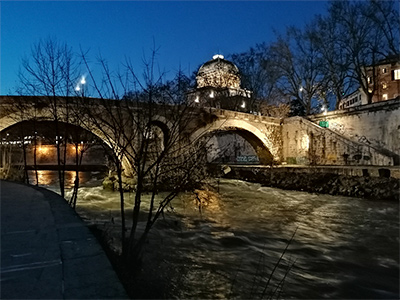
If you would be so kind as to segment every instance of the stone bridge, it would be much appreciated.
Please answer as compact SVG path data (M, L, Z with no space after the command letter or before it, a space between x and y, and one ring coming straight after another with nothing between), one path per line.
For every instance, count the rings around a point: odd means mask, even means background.
M181 131L189 136L189 140L193 142L203 137L223 132L236 133L248 142L253 148L258 157L261 164L316 165L368 165L389 166L399 163L391 152L383 151L372 145L359 140L356 141L341 133L330 129L321 127L311 121L301 117L294 117L281 119L213 108L194 108L190 110L191 123ZM18 110L15 104L21 102L32 103L33 97L17 96L0 96L0 133L21 121L18 117ZM170 127L169 120L173 116L166 113L154 117L154 125L158 126L164 133ZM35 116L37 120L52 120L53 116L45 107L45 102L40 109L36 109ZM86 128L101 139L107 141L100 130L89 124ZM33 104L24 108L24 116L30 116L34 115L28 110L34 110ZM92 103L96 103L96 99L91 99ZM367 119L364 125L368 127ZM65 103L65 97L61 100Z

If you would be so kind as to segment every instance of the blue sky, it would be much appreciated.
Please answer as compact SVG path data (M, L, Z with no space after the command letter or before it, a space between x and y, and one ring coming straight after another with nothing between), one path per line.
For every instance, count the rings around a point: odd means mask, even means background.
M217 53L225 55L244 51L258 43L274 41L274 29L281 33L287 25L302 26L317 14L325 14L327 1L119 1L5 1L0 3L1 17L1 79L0 95L13 94L17 81L17 75L23 56L29 56L32 45L42 39L55 36L58 41L67 43L77 53L80 47L88 51L93 60L99 53L108 61L112 69L116 69L119 64L129 57L136 68L140 70L143 66L142 59L144 55L149 55L154 41L159 50L157 56L157 62L161 69L172 75L181 67L185 73L194 72L199 66Z

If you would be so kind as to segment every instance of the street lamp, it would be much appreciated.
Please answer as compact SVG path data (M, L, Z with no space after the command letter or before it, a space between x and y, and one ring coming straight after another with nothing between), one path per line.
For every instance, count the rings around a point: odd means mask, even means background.
M86 84L86 80L84 76L82 76L82 77L78 84L76 85L75 90L75 91L79 93L80 91L81 93L82 98L84 95L84 85Z

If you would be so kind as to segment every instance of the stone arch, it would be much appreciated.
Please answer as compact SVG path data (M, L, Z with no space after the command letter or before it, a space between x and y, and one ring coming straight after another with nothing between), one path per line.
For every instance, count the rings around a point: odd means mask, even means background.
M76 125L71 123L70 125L76 126L83 130L87 131L94 135L103 142L111 149L117 149L116 142L108 139L102 131L97 128L94 124L88 124L87 128L83 128L82 126ZM19 122L16 114L11 114L0 119L0 133L8 129L25 121L30 121L33 119L20 120ZM128 160L123 157L121 161L123 170L131 170L132 168ZM38 117L37 122L50 121L54 121L50 114L47 115L45 114ZM65 122L60 121L60 123L69 124Z
M164 116L157 115L153 117L149 123L150 126L155 126L159 128L162 131L163 135L163 148L161 149L164 149L164 147L168 142L171 137L172 130L173 126L171 122L164 117Z
M165 145L168 141L171 136L173 129L173 124L165 116L159 115L154 115L149 123L152 126L156 126L162 130L163 134L163 145ZM118 148L117 143L107 138L105 134L94 124L87 123L89 124L85 124L85 128L81 126L81 128L90 132L96 136L106 144L109 148L114 149L118 152ZM4 115L0 115L0 132L23 121L29 121L29 117L25 120L20 120L21 118L17 112L13 113L9 113ZM39 114L37 117L39 122L42 121L53 121L53 115L47 110L40 110ZM132 169L132 167L126 158L122 158L122 168L128 172L126 172L127 176ZM32 113L28 108L25 112L26 117L34 115L32 106ZM76 126L78 125L72 124Z
M202 137L216 131L224 131L235 132L249 142L251 146L255 149L261 164L270 164L277 161L280 161L280 159L277 147L275 147L269 138L263 130L244 120L232 119L219 119L210 124L198 129L193 133L191 135L191 141L194 142L198 140Z

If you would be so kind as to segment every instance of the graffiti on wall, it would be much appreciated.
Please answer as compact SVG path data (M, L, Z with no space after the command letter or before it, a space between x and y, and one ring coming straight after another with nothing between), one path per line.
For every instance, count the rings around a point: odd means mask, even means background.
M354 133L354 128L348 127L340 123L334 122L330 122L330 129L340 134L364 144L374 146L378 148L386 148L387 146L385 142L384 141L371 138L364 135L359 136L359 135Z
M334 131L340 134L344 135L345 133L345 128L343 124L338 123L334 122L330 122L330 126L329 128Z

